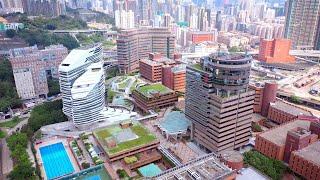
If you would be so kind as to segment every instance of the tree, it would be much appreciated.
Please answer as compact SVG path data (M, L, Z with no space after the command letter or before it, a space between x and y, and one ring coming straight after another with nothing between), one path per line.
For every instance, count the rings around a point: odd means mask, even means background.
M49 91L48 96L52 96L56 95L60 93L60 88L59 81L56 79L51 79L49 78L47 82L48 82L48 87Z
M300 98L294 95L293 95L291 96L290 97L290 101L293 103L297 104L301 104L301 102Z
M12 38L16 35L16 31L13 29L10 29L6 30L6 35L8 38Z

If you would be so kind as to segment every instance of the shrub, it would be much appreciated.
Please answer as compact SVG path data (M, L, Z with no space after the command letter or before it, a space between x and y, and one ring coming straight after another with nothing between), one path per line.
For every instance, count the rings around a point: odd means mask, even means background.
M86 169L90 167L90 164L85 162L84 162L81 164L82 168Z

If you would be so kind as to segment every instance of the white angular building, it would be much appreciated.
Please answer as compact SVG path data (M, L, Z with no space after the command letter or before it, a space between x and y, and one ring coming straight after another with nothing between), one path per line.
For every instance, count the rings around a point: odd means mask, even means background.
M95 122L101 118L101 112L105 106L105 83L104 85L105 77L103 68L103 64L100 62L98 63L94 63L90 65L87 69L87 71L78 78L74 82L71 89L72 99L72 109L73 123L76 125L81 125L90 124Z
M72 119L75 126L79 126L94 122L93 121L93 117L95 120L99 120L98 116L100 112L105 106L104 97L105 90L104 83L104 75L102 61L102 53L101 44L83 48L76 49L71 51L68 56L64 59L59 67L60 83L60 89L62 94L63 106L63 111L68 117ZM87 115L90 115L90 119L83 120L88 116L86 116L81 119L83 112L86 108L85 103L91 106L91 108L85 110L88 111ZM98 98L99 100L104 102L100 103L95 102ZM103 98L99 93L103 92ZM92 102L90 105L90 100ZM79 114L77 113L82 112Z
M126 120L127 120L136 115L136 113L126 110L116 109L108 107L105 107L105 77L102 59L102 53L101 44L94 44L94 45L73 50L69 54L62 62L59 67L60 83L60 90L62 94L63 106L63 111L65 115L67 115L75 127L82 129L94 128L91 125L95 123L100 122L106 125L112 124Z

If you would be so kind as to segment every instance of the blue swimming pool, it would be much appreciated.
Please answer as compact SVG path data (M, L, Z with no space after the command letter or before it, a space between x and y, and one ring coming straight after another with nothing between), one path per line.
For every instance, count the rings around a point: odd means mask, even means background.
M74 172L74 169L72 164L65 149L63 144L61 143L62 142L58 143L46 146L40 148L40 152L47 179L54 179Z

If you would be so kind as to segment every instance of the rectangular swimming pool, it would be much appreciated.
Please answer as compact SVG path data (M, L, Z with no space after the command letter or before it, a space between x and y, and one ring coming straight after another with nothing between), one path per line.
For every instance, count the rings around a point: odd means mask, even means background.
M57 178L74 172L75 171L62 142L54 144L53 144L46 146L40 148L40 152L42 160L46 175L49 180Z

